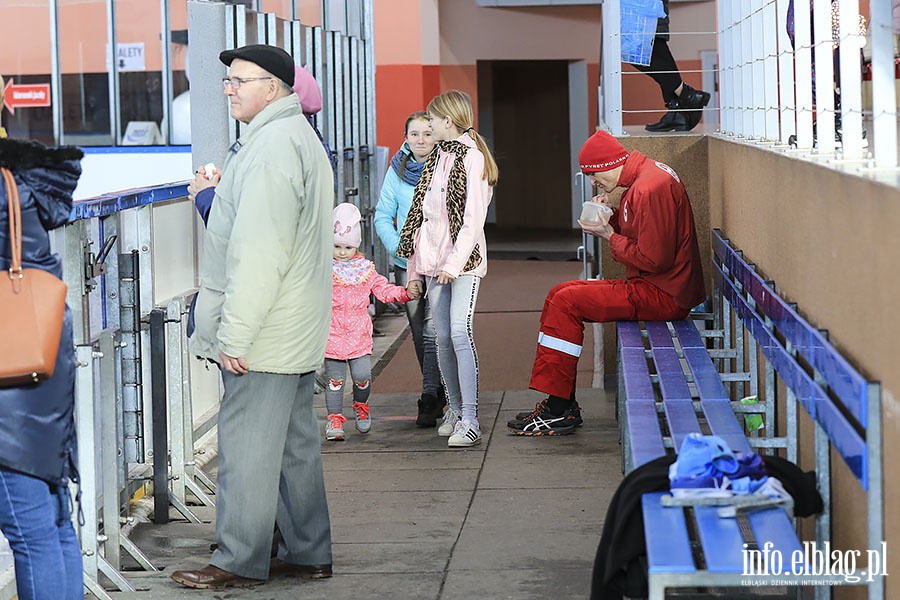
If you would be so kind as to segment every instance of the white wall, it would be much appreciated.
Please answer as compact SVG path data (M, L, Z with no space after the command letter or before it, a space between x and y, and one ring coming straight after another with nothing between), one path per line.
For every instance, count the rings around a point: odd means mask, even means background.
M129 147L107 148L85 148L85 156L81 163L83 171L74 195L76 201L94 197L113 192L164 184L186 181L193 178L193 169L190 146L171 147Z

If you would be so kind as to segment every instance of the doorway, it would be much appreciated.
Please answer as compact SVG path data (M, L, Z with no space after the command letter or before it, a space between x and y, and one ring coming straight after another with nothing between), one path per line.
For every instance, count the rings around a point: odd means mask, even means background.
M562 60L478 61L479 128L490 138L500 172L500 180L495 190L493 222L497 229L571 230L572 180L570 156L569 63Z

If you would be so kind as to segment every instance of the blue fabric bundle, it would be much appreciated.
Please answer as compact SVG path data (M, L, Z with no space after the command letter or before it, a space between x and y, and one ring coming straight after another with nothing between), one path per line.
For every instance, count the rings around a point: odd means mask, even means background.
M704 436L693 432L685 437L676 461L669 469L671 489L700 488L725 489L740 493L752 493L766 482L767 476L761 457L754 453L733 452L723 439L715 435Z

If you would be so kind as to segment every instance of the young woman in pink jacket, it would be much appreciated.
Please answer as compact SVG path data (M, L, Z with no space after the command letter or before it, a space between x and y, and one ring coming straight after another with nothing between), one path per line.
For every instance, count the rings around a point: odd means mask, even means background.
M439 365L449 405L437 434L448 437L448 447L468 447L482 442L477 415L478 385L478 362L473 333L473 319L480 281L487 271L487 252L484 233L484 222L499 172L485 141L475 130L472 104L468 95L458 90L451 90L432 99L427 108L437 149L429 156L414 192L413 202L401 232L397 256L408 258L407 268L410 292L421 293L421 281L426 279L428 304L436 335Z
M325 438L332 441L344 440L343 423L347 420L343 414L343 402L347 363L353 382L353 408L356 414L356 429L361 433L368 433L372 424L367 400L370 394L372 340L373 326L368 310L371 294L383 302L405 302L418 296L418 290L408 294L405 288L390 284L385 277L376 272L374 263L363 256L358 249L361 243L360 211L354 204L342 203L334 208L333 298L330 331L325 354L325 376L327 384L325 395L327 413Z

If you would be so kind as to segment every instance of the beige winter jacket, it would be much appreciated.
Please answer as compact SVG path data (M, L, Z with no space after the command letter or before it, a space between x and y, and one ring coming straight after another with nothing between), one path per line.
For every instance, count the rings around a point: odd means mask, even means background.
M303 115L296 94L274 101L253 118L242 137L229 150L205 230L201 264L201 284L195 313L196 329L189 343L192 353L218 361L220 350L231 357L246 357L251 371L296 375L317 369L322 362L329 329L331 304L332 212L334 201L332 170L322 144Z

